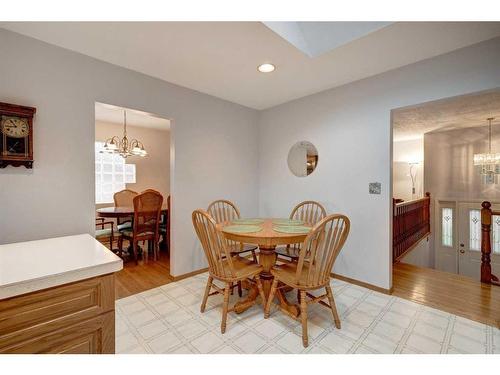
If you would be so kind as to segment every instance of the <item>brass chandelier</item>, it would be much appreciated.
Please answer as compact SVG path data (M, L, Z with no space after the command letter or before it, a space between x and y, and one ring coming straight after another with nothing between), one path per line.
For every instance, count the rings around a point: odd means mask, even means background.
M117 136L114 136L106 140L105 144L101 153L109 153L118 154L124 158L126 158L129 156L137 156L144 157L148 155L144 147L143 143L135 139L129 140L127 137L126 111L124 109L124 127L123 136L121 139Z

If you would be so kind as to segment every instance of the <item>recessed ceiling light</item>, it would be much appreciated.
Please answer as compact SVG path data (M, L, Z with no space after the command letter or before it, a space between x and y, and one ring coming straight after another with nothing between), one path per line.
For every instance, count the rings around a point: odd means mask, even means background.
M275 66L272 64L268 63L264 63L264 64L259 65L257 69L258 69L259 72L265 73L269 73L274 71L275 70Z

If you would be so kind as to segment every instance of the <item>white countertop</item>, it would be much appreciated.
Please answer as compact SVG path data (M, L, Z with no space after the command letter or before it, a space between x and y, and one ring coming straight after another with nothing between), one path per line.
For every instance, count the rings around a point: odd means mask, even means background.
M0 245L0 300L39 290L90 278L119 271L123 268L123 261L103 245L88 234L77 235L9 244Z

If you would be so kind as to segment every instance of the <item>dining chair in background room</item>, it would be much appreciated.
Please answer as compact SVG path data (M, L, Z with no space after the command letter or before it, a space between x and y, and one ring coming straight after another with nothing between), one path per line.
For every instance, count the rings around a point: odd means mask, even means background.
M299 258L297 262L281 264L272 268L271 273L274 278L265 309L265 318L269 317L270 308L277 289L288 286L300 291L300 311L299 318L302 324L302 339L304 348L308 346L307 320L307 305L316 302L329 308L332 313L336 328L340 329L341 325L330 283L330 275L336 259L342 248L348 236L350 228L350 221L346 216L337 214L328 216L318 223L308 235L301 246ZM325 287L326 293L318 296L313 295L309 292ZM287 310L281 310L293 318ZM310 256L306 262L306 254ZM328 305L324 300L328 299Z
M307 224L313 226L326 217L326 210L321 204L315 201L305 201L298 204L292 211L289 218L295 220L302 220ZM278 257L287 258L285 260L298 261L301 244L289 244L291 245L281 246L276 248L275 251Z
M160 243L161 248L165 248L168 254L170 250L170 233L171 217L170 219L171 213L171 198L168 194L167 201L167 210L166 214L162 214L162 216L159 227L160 235L162 236L162 240Z
M105 243L106 241L109 242L109 249L113 251L113 246L114 240L120 236L120 233L115 233L114 228L114 223L111 221L107 221L103 218L97 218L95 223L96 227L95 234L95 238L101 242ZM106 226L110 226L107 229Z
M192 212L192 219L194 227L207 259L209 270L209 275L200 310L203 314L209 296L217 294L223 294L223 308L221 326L221 334L226 331L227 312L233 311L234 307L229 308L229 296L234 284L246 280L257 285L258 290L264 307L266 301L259 275L262 271L264 267L249 259L240 257L237 255L232 255L226 239L221 231L217 229L217 224L213 217L203 210L199 209ZM223 289L213 283L214 279L224 283ZM210 292L213 288L214 292Z
M115 193L113 197L115 207L133 207L133 200L139 193L129 189L125 189ZM118 231L131 228L132 224L132 216L126 217L116 219Z
M129 240L133 249L133 253L136 264L138 263L137 256L138 241L150 241L153 252L153 257L156 261L158 252L159 228L160 217L163 201L163 197L159 192L152 190L148 190L134 197L133 202L134 212L132 228L123 229L121 232L122 235L119 240L118 246L121 254L123 247L123 239Z
M214 219L217 224L230 221L241 218L240 212L234 203L227 200L216 200L209 205L207 211ZM242 254L251 252L254 262L258 263L256 252L258 246L250 244L246 244L234 241L228 240L228 246L229 246L231 255ZM241 283L237 283L238 291L238 295L242 297L242 290Z

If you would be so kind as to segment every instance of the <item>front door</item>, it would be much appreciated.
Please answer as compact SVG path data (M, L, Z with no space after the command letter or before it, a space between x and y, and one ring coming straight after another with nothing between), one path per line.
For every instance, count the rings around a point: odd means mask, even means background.
M481 203L468 203L458 202L458 273L478 280L480 279L481 257ZM493 216L491 229L492 235L491 243L492 245L491 259L492 273L496 275L500 275L500 216ZM492 210L500 211L500 204L493 204Z
M437 201L436 214L437 212L434 223L435 232L436 268L439 270L452 273L458 273L458 261L457 224L456 202L450 201Z

